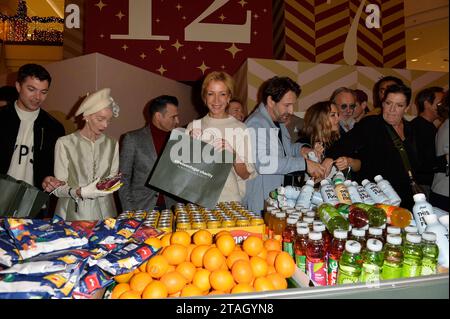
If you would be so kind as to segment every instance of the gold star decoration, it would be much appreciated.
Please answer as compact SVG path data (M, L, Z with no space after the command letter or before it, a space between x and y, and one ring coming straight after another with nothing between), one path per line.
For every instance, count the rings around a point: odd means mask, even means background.
M243 6L247 4L248 3L244 0L242 0L237 3L241 4L242 7L245 7Z
M179 42L177 38L177 41L173 44L172 45L177 51L178 52L181 47L184 46L184 45Z
M179 12L183 7L178 3L176 7Z
M129 47L125 44L122 46L122 48L125 52Z
M100 11L104 8L103 7L107 6L107 4L103 3L102 0L101 0L96 4L94 5L98 7Z
M225 50L231 53L233 57L234 60L236 54L240 51L242 51L242 50L236 47L234 43L233 43L231 47L226 49Z
M144 60L147 56L145 53L143 53L140 55L141 59L143 59Z
M226 17L222 14L219 18L219 20L220 18L223 23L224 19L226 19Z
M164 65L161 65L159 69L155 70L157 71L162 75L165 73L163 72L169 71L162 66Z
M206 66L204 61L203 60L202 65L198 66L197 68L201 70L204 75L206 73L204 72L208 69L210 69L210 67Z
M161 45L155 50L158 51L161 55L163 51L165 51L164 47L163 49L162 46Z
M255 13L253 17L254 17L255 20L259 18L259 15Z
M114 16L116 16L120 19L118 20L122 20L122 19L125 15L120 11Z
M196 49L200 52L200 51L204 49L199 45Z

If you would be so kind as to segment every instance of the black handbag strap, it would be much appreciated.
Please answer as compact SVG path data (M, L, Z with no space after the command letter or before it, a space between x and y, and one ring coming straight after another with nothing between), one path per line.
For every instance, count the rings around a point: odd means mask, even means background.
M386 128L393 142L401 157L403 164L404 167L407 174L411 180L414 180L414 178L408 155L405 148L404 144L391 126L385 123Z

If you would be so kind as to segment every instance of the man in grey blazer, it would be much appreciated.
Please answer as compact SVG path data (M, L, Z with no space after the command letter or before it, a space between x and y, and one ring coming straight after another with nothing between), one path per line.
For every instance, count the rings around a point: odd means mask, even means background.
M164 193L164 195L147 185L148 178L159 156L162 152L172 130L179 124L178 113L178 99L173 96L163 95L157 97L150 101L149 106L150 123L143 128L126 133L123 138L120 151L120 171L123 175L122 181L123 185L119 191L119 196L123 210L141 210L139 209L151 210L156 207L159 209L169 208L178 201Z
M325 169L322 165L307 159L308 152L312 150L309 145L291 142L290 135L285 123L293 112L293 107L301 92L300 86L288 77L274 77L266 82L262 92L262 102L252 114L247 118L246 123L252 137L253 154L258 177L247 181L246 185L247 191L243 202L251 211L262 213L264 202L271 191L282 185L286 174L302 171L307 171L309 175L315 178L324 177Z

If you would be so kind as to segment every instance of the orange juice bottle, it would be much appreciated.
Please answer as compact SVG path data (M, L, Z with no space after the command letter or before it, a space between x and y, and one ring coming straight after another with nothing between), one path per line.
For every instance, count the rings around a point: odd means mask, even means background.
M273 231L273 238L280 241L280 243L282 242L282 238L283 232L286 227L287 223L286 222L286 214L283 212L277 212L275 216L272 221Z

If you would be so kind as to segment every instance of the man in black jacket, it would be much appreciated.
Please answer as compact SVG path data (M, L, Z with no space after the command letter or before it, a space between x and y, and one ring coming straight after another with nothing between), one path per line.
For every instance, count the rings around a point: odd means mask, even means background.
M0 173L9 175L19 180L25 181L41 189L43 180L47 176L53 176L54 156L54 148L57 139L66 134L63 125L45 111L41 107L47 96L51 81L51 77L47 70L38 64L25 64L19 70L15 85L19 95L18 100L0 109Z

